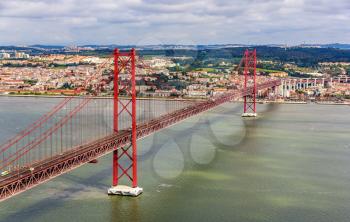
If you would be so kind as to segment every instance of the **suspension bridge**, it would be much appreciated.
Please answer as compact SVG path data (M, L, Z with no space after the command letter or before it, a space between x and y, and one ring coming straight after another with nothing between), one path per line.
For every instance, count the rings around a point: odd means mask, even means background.
M137 98L136 83L136 74L139 67L135 49L122 52L115 48L113 58L114 67L112 76L114 94L113 98L92 96L72 97L67 97L63 99L47 113L18 134L0 146L0 170L2 174L0 178L0 202L52 179L87 163L95 163L99 157L112 153L113 159L112 187L107 192L113 194L121 194L137 196L142 192L142 188L138 187L137 164L137 140L177 123L183 120L211 109L224 103L244 98L244 116L256 116L256 95L259 90L281 86L281 80L269 79L258 84L256 78L256 50L251 51L246 50L241 62L244 67L244 81L242 89L230 90L224 93L205 100L164 99L166 100ZM98 77L86 79L88 83L98 92L103 86Z

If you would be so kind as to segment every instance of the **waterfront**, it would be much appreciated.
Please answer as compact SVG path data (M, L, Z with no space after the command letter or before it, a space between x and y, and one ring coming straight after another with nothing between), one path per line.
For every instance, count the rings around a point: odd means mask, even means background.
M140 165L140 184L146 192L137 198L109 197L105 194L111 180L111 155L101 158L98 164L89 164L0 204L0 221L172 221L192 220L199 221L347 221L350 217L350 195L348 191L350 180L349 162L350 158L350 127L349 106L291 105L264 104L257 106L262 115L258 120L243 122L240 117L242 104L229 103L211 111L187 120L179 124L139 141ZM13 98L0 99L0 142L17 131L21 125L30 123L39 117L51 106L57 103L56 99L29 98L20 102Z

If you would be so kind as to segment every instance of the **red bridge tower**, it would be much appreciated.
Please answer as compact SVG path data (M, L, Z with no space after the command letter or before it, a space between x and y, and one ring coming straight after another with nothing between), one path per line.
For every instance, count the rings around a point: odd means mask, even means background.
M137 196L143 192L142 188L138 187L137 176L137 148L136 137L137 139L136 130L136 53L135 49L132 49L128 52L120 52L117 48L114 51L114 98L113 127L115 133L120 133L121 131L130 132L130 140L125 142L126 146L113 150L113 176L112 187L108 190L108 194L113 194L133 196ZM124 126L120 129L119 121L123 116L123 120L127 119L128 126ZM131 182L131 186L119 185L121 179ZM122 93L123 99L118 97Z
M244 54L243 62L245 63L244 70L244 112L241 117L255 117L257 116L256 109L256 95L257 91L256 76L256 66L257 62L256 55L256 49L250 51L247 49Z

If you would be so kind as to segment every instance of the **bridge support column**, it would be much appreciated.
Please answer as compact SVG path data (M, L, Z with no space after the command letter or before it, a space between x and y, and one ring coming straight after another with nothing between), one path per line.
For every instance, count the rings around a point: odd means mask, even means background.
M113 176L112 187L108 190L108 194L113 194L131 196L137 196L144 192L142 188L138 187L137 176L137 158L136 129L136 60L135 62L136 53L135 48L128 52L120 52L117 48L114 51L114 108L113 116L114 120L113 125L115 135L121 131L126 131L130 133L130 139L124 147L115 147L113 154ZM131 126L119 129L119 118L121 117L130 119ZM119 185L121 179L123 183L126 182L131 183L131 186ZM120 89L123 94L124 92L125 99L119 99ZM121 82L119 78L119 74L126 76Z
M257 116L256 111L256 95L257 91L256 78L256 62L257 64L256 55L256 50L255 48L252 52L247 49L244 54L244 61L245 65L244 72L245 79L244 80L244 112L241 117L255 117ZM248 83L251 78L253 81L253 85L248 87Z

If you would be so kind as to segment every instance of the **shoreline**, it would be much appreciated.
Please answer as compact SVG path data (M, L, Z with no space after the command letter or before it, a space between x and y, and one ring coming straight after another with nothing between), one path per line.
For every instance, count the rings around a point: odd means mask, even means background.
M350 105L350 102L339 103L331 101L319 102L293 101L276 101L270 100L272 101L266 100L262 101L260 100L255 101L259 104L306 104L313 103L319 105ZM16 95L0 94L0 97L13 97L34 98L61 98L74 97L78 98L83 96L74 95L70 96L62 95ZM182 99L176 98L152 97L150 98L148 97L138 97L137 100L152 100L152 99L168 101L202 101L206 99L200 98L180 98ZM113 99L113 96L92 96L92 98L97 99ZM237 101L234 102L244 102L239 100ZM128 99L128 97L120 97L123 98Z
M18 95L0 94L0 97L8 97L8 98L12 97L16 97L35 98L67 98L71 97L78 98L84 97L86 96L78 95L73 95L69 96L63 95ZM200 98L176 98L156 97L138 97L135 99L140 100L151 100L155 99L156 100L175 101L203 101L206 99ZM91 96L91 98L98 99L113 99L113 96ZM122 99L130 99L130 97L119 97Z
M272 104L270 103L277 104L308 104L308 102L302 101L266 101L260 102L260 101L257 103L261 104L270 104L268 103Z
M315 102L315 104L322 105L350 105L350 103L348 102L341 103L333 102Z

